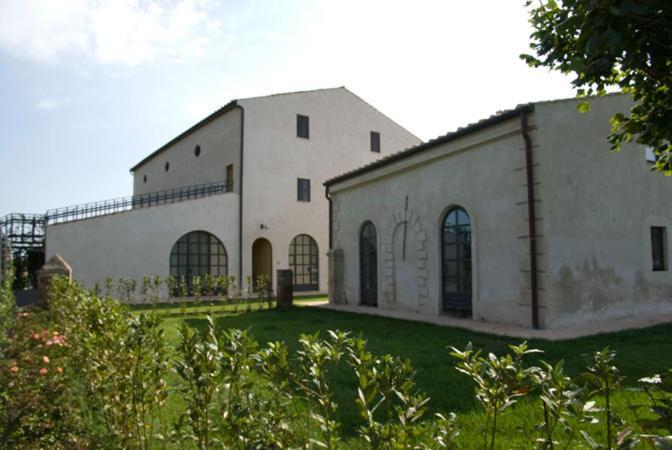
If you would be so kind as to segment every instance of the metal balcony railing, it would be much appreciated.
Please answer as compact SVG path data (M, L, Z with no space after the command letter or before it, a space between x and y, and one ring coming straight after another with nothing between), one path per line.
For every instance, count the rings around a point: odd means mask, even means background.
M85 219L142 208L168 204L226 193L232 191L232 183L224 182L189 186L120 198L48 210L45 215L46 224L54 224Z

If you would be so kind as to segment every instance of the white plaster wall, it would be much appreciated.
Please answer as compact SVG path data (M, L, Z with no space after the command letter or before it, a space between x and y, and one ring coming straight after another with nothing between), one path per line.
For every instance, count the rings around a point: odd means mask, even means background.
M330 178L378 159L388 154L419 143L419 139L344 88L337 88L239 100L239 104L245 108L243 216L243 277L250 275L252 266L252 244L259 236L268 239L273 247L273 277L276 270L288 268L288 253L291 240L299 234L308 234L317 241L319 249L319 285L322 292L327 291L328 205L322 183ZM297 202L297 178L311 179L311 202ZM296 137L296 114L310 116L310 139ZM381 132L381 153L370 152L370 131ZM261 230L261 224L268 226L268 230Z
M523 144L519 119L512 119L479 132L433 148L364 175L334 185L331 189L334 200L334 247L344 250L344 289L348 304L359 304L359 231L365 220L371 220L376 226L378 234L379 287L378 307L413 311L433 315L441 314L441 273L440 226L444 215L451 206L460 205L470 214L472 224L473 296L473 319L530 326L531 316L529 303L527 241L520 238L527 234L525 177ZM404 296L416 293L416 298L399 298L394 287L395 264L399 264L395 231L404 220L408 221L407 246L410 261L416 261L415 269L404 262ZM405 212L405 197L408 196L408 211Z
M175 143L136 169L134 176L134 194L160 191L185 186L226 181L226 165L234 164L234 190L238 191L238 167L240 156L241 112L239 108L234 108ZM201 149L200 156L196 157L193 151L198 144ZM171 166L166 173L164 166L167 161ZM147 182L142 181L146 174Z
M667 254L672 256L672 182L661 174L650 172L643 147L631 144L618 153L609 150L610 145L605 138L610 132L609 116L618 111L627 112L631 104L626 96L610 96L591 100L591 113L581 114L576 109L577 100L537 104L535 112L540 127L536 141L540 164L537 180L540 184L547 256L541 280L544 288L545 326L552 328L641 314L672 313L672 275L671 271L653 272L649 226L667 226Z
M198 230L207 231L218 237L228 251L228 273L235 276L238 263L238 235L237 231L238 215L238 196L235 192L203 198L136 210L72 222L47 226L47 259L58 252L72 266L74 279L91 288L96 283L103 287L105 278L135 277L140 283L143 276L160 276L165 279L169 274L169 256L175 242L186 233Z

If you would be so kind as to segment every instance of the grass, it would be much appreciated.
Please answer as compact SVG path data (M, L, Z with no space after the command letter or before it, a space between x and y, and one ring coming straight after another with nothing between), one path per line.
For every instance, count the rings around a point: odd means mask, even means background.
M174 317L201 316L207 314L214 315L249 312L268 308L267 302L261 302L255 299L232 299L225 302L217 300L203 300L195 303L191 300L184 302L177 301L166 303L158 303L153 305L138 303L129 305L130 310L138 312L147 311L152 311L164 317ZM304 306L327 301L327 295L320 296L307 296L294 299L294 304L300 306ZM273 298L271 301L271 307L275 308L276 302Z
M463 348L471 341L474 347L499 354L507 351L507 345L521 342L515 339L416 322L297 306L286 310L263 310L239 313L224 309L215 317L218 327L249 329L259 342L284 341L294 350L300 334L320 332L323 336L327 330L349 330L355 335L361 334L368 342L370 351L379 354L389 353L410 359L417 372L416 379L417 387L431 397L431 412L456 412L461 430L460 440L465 448L477 448L481 446L479 426L482 418L473 397L473 387L469 379L455 370L455 360L449 355L448 346ZM661 372L672 366L672 324L655 326L642 330L626 331L558 342L538 340L529 341L530 346L545 352L536 358L554 362L564 358L566 372L575 377L589 365L591 353L608 346L618 351L616 363L627 385L634 386L639 378ZM534 426L540 419L537 403L522 401L502 416L501 430L507 434L501 448L530 448L534 440ZM355 396L353 374L344 367L337 367L332 376L343 434L348 438L354 435L360 421L353 403ZM174 344L177 340L177 328L183 319L192 326L203 329L205 325L204 317L167 317L164 324L167 337ZM631 419L626 406L632 395L623 390L615 395L616 406L622 415ZM595 424L596 436L600 436L600 426ZM528 363L536 363L535 358L529 357Z

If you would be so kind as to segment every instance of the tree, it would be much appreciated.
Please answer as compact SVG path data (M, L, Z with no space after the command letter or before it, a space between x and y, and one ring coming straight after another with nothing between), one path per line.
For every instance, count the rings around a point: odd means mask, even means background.
M634 104L629 112L616 113L611 119L612 131L608 138L613 150L620 150L622 144L633 141L653 148L657 158L655 169L672 176L672 0L538 0L538 4L528 0L526 6L530 11L530 21L533 27L530 46L537 55L524 54L520 57L533 67L544 67L577 76L572 82L580 97L606 94L608 88L616 87L633 98ZM588 104L583 101L578 109L587 110Z

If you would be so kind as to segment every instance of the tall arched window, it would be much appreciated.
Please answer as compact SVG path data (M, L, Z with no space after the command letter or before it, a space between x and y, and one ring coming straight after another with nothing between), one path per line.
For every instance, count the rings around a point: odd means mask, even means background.
M299 291L312 291L319 290L319 255L317 243L313 238L306 234L302 234L297 236L291 241L289 249L289 266L293 273L293 278L294 290Z
M462 207L454 207L448 211L442 223L441 237L442 243L442 282L443 310L471 312L472 306L472 276L471 243L471 224L469 216Z
M225 276L228 272L227 268L228 260L226 250L222 243L213 235L204 231L193 231L182 236L173 246L170 257L170 274L178 280L184 277L189 287L191 287L192 277L199 276L203 277L206 273L215 276Z
M378 285L377 266L377 234L375 226L372 222L368 221L361 227L359 244L360 250L360 303L371 306L377 306L377 299L378 295L377 290Z

